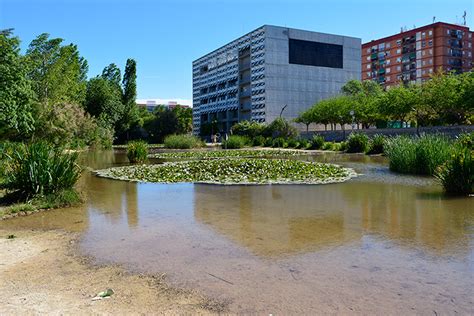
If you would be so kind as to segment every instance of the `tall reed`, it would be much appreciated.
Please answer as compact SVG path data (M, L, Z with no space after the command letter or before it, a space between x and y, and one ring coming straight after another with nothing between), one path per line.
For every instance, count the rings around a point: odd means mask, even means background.
M30 197L40 195L54 194L61 191L72 189L80 176L82 170L77 163L78 153L65 153L62 148L57 148L48 143L40 142L27 145L23 144L19 144L15 146L11 153L6 154L5 164L8 169L8 173L4 176L3 187L9 190L15 191L26 197Z

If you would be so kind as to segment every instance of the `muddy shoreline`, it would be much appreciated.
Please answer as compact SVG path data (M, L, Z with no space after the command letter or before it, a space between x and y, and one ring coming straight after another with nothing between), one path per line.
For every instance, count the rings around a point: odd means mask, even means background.
M0 230L0 251L2 255L0 261L0 295L3 299L0 309L2 313L13 315L20 314L126 314L210 314L226 312L226 304L205 297L197 292L170 287L166 282L165 274L146 275L128 272L118 265L95 265L90 258L78 254L77 246L79 234L59 231L19 230L12 231ZM97 301L91 300L95 295L111 287L115 293L110 298Z

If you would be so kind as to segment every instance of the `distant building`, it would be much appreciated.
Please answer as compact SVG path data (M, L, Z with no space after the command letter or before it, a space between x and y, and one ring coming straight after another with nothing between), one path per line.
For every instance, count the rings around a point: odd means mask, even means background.
M354 79L360 80L361 39L357 38L265 25L207 54L193 62L193 133L198 135L203 124L217 123L219 132L227 132L237 121L248 120L260 122L271 122L281 114L288 119L296 118L299 114L320 100L336 95L347 81Z
M399 33L394 35L371 41L362 45L362 80L373 80L385 86L395 85L400 83L421 82L429 79L430 75L440 69L444 71L454 71L460 73L472 70L474 52L472 42L473 33L467 26L438 22L432 24Z
M177 101L169 101L161 99L154 99L150 100L136 100L136 102L137 106L141 107L145 107L149 112L153 112L158 106L162 106L166 107L170 109L173 109L178 106L185 108L190 108L190 106Z

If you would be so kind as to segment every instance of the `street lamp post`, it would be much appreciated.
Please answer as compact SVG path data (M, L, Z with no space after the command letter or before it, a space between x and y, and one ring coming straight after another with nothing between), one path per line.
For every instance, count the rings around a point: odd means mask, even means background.
M286 108L288 106L286 103L282 108L280 114L280 119L282 116L283 112Z
M355 125L355 112L356 111L352 110L351 109L350 114L352 118L352 132L354 131Z

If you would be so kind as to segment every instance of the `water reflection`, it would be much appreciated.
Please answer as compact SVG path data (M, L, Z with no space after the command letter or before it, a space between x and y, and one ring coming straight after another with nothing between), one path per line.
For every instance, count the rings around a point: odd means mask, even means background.
M80 207L43 213L0 223L0 227L64 228L74 231L85 231L94 240L110 242L105 233L115 235L116 228L125 234L134 234L134 240L140 243L141 237L148 238L144 231L152 227L167 225L167 230L180 229L189 230L197 224L196 229L200 229L195 238L203 238L211 230L232 241L235 246L242 247L261 257L273 258L332 248L360 241L364 235L371 235L394 242L403 247L418 248L440 255L456 254L464 257L472 252L474 213L472 198L445 198L431 180L417 177L393 176L386 171L383 158L358 155L349 156L331 154L302 158L321 161L330 161L353 167L364 175L347 183L314 186L306 185L239 186L141 184L97 178L91 172L85 172L79 183L87 202ZM84 163L92 169L126 164L125 154L115 154L110 151L88 153L82 157Z
M221 187L195 186L195 216L197 220L207 225L216 231L249 249L257 255L266 256L277 256L338 246L348 242L360 240L365 234L374 234L410 247L421 247L439 254L450 254L457 253L464 256L469 253L472 224L474 223L472 207L467 199L445 199L441 197L421 200L418 196L423 189L398 184L384 185L373 183L350 182L345 184L317 186L273 186Z

